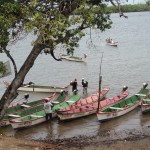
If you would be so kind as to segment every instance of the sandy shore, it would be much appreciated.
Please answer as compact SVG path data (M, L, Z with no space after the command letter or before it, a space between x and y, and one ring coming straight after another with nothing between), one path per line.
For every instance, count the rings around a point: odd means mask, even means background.
M54 140L50 139L46 139L42 141L41 140L37 141L24 139L17 139L13 137L7 137L1 134L0 137L0 150L8 149L15 150L25 150L29 149L36 150L49 150L47 149L56 150L146 150L150 149L150 143L149 145L150 135L150 127L146 127L146 128L125 131L115 131L111 132L107 131L104 133L99 133L99 135L92 137L88 136L84 136L74 137L66 139L56 139Z

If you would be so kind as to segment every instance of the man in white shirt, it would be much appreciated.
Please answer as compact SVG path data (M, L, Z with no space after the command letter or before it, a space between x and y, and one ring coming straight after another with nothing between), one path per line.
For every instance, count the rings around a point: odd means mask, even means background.
M51 106L53 106L51 102L49 100L45 99L44 108L46 114L45 118L46 116L46 120L49 120L50 119L51 121L52 117L52 111Z

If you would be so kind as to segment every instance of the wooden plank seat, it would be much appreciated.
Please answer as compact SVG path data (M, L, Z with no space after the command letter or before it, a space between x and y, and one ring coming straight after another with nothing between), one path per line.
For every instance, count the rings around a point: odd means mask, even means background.
M134 94L137 96L147 96L144 94Z
M108 107L111 109L122 110L123 110L123 108L113 107Z
M30 115L31 117L38 118L44 117L45 116L34 115Z
M150 99L145 99L142 101L149 102L150 102Z
M14 117L19 118L21 116L13 114L8 114L9 117Z
M70 104L75 102L73 101L71 101L67 100L69 101L65 101Z
M50 102L53 104L59 104L59 102L55 101Z
M130 106L134 104L133 103L129 103L126 105Z
M20 106L24 107L28 108L31 107L31 106L23 104L23 105Z

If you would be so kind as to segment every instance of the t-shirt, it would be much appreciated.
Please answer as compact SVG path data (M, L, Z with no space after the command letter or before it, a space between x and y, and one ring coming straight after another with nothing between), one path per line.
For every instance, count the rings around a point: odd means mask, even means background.
M52 113L52 109L51 108L52 104L49 102L45 103L44 102L44 107L45 113Z

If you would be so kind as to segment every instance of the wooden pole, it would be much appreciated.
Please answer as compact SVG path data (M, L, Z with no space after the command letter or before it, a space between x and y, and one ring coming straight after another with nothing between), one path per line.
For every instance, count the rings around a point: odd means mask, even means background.
M102 78L101 73L101 68L103 55L103 51L102 53L100 65L100 69L99 78L99 91L98 104L97 112L98 112L101 106L100 105L100 101L101 87Z

